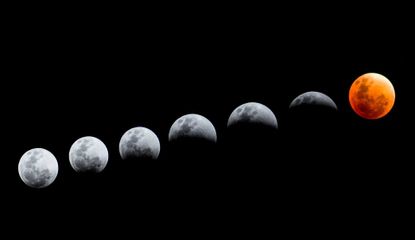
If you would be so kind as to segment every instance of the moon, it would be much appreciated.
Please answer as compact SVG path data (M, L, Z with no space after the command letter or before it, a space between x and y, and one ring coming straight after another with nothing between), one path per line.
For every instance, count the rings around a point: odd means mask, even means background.
M391 82L384 76L380 74L376 73L366 73L355 80L352 85L349 92L349 101L352 108L358 115L366 119L378 119L383 117L388 114L391 110L394 104L395 100L395 93L394 88Z
M203 139L212 142L217 142L217 136L215 128L211 122L206 118L198 114L187 114L177 119L173 124L170 129L169 134L169 141L172 141L183 138L194 138Z
M45 149L41 148L34 148L24 153L19 162L18 167L19 176L26 185L33 188L44 188L48 186L53 183L57 176L58 172L58 163L55 157L52 153Z
M122 159L151 159L155 160L158 158L160 151L160 144L159 140L157 136L154 132L147 128L143 127L136 127L128 130L121 138L119 145L119 149L120 155Z
M264 125L273 128L278 129L278 123L276 118L273 112L266 106L260 103L253 102L249 102L241 105L234 110L229 117L227 126L229 127L241 123L251 123Z
M69 154L69 160L72 167L76 172L93 172L97 173L102 171L106 167L108 160L109 156L108 151L105 145L102 141L97 138L89 136L87 136L79 139L74 142L70 149Z
M333 110L337 110L337 106L333 100L331 98L324 94L319 92L311 91L302 94L296 97L291 103L289 107L290 109L293 108L306 105L319 106L321 106L333 109Z

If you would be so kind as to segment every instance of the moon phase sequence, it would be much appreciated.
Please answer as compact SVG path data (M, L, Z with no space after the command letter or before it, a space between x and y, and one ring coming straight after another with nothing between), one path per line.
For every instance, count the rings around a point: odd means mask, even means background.
M387 115L391 110L395 101L395 92L392 84L385 76L375 73L367 73L357 78L353 83L349 91L349 101L353 111L363 118L368 119L378 119ZM59 168L57 158L49 151L42 148L33 148L23 154L18 164L18 173L22 181L28 186L34 188L44 188L52 184L57 177ZM80 138L74 142L69 151L69 163L76 172L91 172L98 173L104 170L109 160L109 155L107 147L100 139L90 136ZM128 130L123 134L119 142L119 154L122 159L158 159L160 152L160 141L156 134L150 129L143 127L136 127ZM168 141L172 142L182 139L202 139L216 144L217 138L216 129L209 119L201 115L192 113L184 115L176 120L171 126L168 135ZM254 102L249 102L239 106L233 110L228 119L227 128L240 124L257 124L277 129L279 125L276 117L270 108L260 103ZM320 92L310 91L299 95L293 99L288 108L293 109L305 106L317 106L338 111L336 103L327 95Z

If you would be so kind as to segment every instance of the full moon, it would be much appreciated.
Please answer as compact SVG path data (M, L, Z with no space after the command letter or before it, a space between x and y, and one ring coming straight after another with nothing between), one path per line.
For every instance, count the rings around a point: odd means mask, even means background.
M182 138L194 138L203 139L212 142L216 142L217 138L216 131L212 123L208 119L203 116L196 114L188 114L181 117L174 122L170 129L169 134L169 141L173 141Z
M254 102L250 102L241 105L234 110L231 114L228 120L228 127L241 123L250 123L261 124L273 128L278 129L278 123L276 118L273 112L269 108L262 104Z
M353 110L360 116L366 119L378 119L383 117L389 113L392 108L394 104L395 98L395 93L394 88L390 81L384 76L380 74L374 73L367 73L357 78L353 83L350 89L349 94L349 101Z
M55 157L52 153L45 149L41 148L34 148L24 153L19 162L18 167L19 176L26 185L35 188L44 188L48 186L53 183L57 176L58 172L58 163Z
M154 132L147 128L143 127L136 127L127 131L122 137L119 144L119 151L122 159L157 159L159 155L160 151L160 144L159 140L157 136Z
M76 172L100 172L106 167L108 160L108 151L105 145L102 141L95 137L87 136L88 137L83 137L74 142L70 149L69 156L69 160L72 167Z

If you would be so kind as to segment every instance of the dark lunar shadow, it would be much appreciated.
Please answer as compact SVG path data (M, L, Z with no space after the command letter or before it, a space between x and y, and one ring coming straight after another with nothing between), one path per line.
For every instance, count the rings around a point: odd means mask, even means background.
M227 128L225 139L226 148L224 151L226 155L226 162L222 163L222 168L226 170L223 176L223 181L228 184L228 194L232 193L235 197L248 191L260 195L268 191L273 185L283 162L286 161L283 152L283 147L281 144L281 133L276 129L262 124L244 123L240 123Z
M293 108L291 108L288 115L289 119L287 123L288 132L286 136L286 155L290 157L290 160L288 168L294 177L302 182L302 186L313 186L320 187L327 190L333 188L339 184L343 184L343 175L347 172L342 165L344 163L342 154L344 146L342 138L344 134L340 121L340 116L338 111L323 105L304 105Z
M167 149L169 157L173 159L176 164L180 164L191 165L195 167L201 167L209 165L218 160L216 158L217 143L211 141L204 138L188 137L182 137L179 139L177 139L168 143L168 149Z
M239 123L236 125L231 126L227 129L226 138L226 143L229 147L228 151L230 155L229 161L240 165L264 162L269 162L273 157L271 153L278 152L278 147L279 134L277 129L262 124L248 123Z
M117 181L117 186L114 188L122 189L126 189L143 190L152 187L156 187L162 178L160 175L160 169L162 164L159 160L155 160L150 157L131 157L124 159L115 159L113 173L114 177L113 181Z
M339 122L339 115L338 111L326 106L322 105L299 105L301 106L294 107L289 110L289 119L288 124L290 132L299 132L322 133L328 133L332 130L338 128Z
M174 189L178 191L185 190L189 195L192 192L209 191L205 188L211 188L217 180L217 173L218 165L223 159L218 154L218 144L203 138L189 138L183 137L170 142L166 147L166 152L168 156L166 162L164 162L164 171L166 176L171 180L168 184L172 184L176 186Z
M75 196L82 196L76 201L81 201L89 199L92 200L92 198L97 198L106 191L107 185L106 173L104 172L97 173L93 172L74 172L69 173L72 177L71 182L67 187L67 193L63 194L71 198Z

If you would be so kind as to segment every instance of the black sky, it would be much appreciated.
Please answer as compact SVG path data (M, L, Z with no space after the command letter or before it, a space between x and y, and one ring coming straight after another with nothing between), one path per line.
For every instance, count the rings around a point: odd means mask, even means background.
M406 195L408 159L403 157L404 114L407 101L404 84L409 80L409 49L404 47L405 34L395 29L401 22L379 21L358 11L348 14L325 13L320 16L295 14L288 18L271 11L239 12L198 14L146 18L130 15L115 19L107 13L105 18L67 16L64 20L39 16L29 19L16 19L9 27L12 33L7 36L5 72L3 89L10 97L2 96L7 142L5 164L1 171L11 200L21 202L32 201L39 207L30 209L30 215L39 211L54 212L58 220L65 219L53 210L69 215L79 216L88 213L95 216L110 212L122 217L129 214L145 216L183 213L196 219L212 214L218 217L226 212L236 217L260 216L266 213L286 219L286 224L299 218L311 220L314 216L330 219L358 218L363 212L381 217L391 212ZM172 157L167 140L169 127L179 117L188 113L198 113L210 119L216 128L219 139L210 164L204 155L200 157L201 164L183 164L178 157ZM228 141L226 125L229 115L238 105L251 101L262 102L277 115L280 129L274 139L262 139L263 147L251 138L253 148L238 149ZM390 114L382 120L367 121L354 114L348 104L348 90L354 79L367 72L378 72L389 78L395 87L396 103ZM304 133L294 139L290 125L288 106L295 97L307 91L322 91L338 104L340 119L334 132ZM42 147L51 151L58 159L60 169L57 180L47 189L33 190L24 185L17 174L17 165L22 153L34 147ZM92 177L79 176L71 168L67 157L71 144L80 137L88 135L98 137L107 145L110 155L109 164L102 174ZM121 162L118 151L119 139L126 130L136 126L146 126L158 134L161 144L161 158L155 163L133 163ZM91 204L81 203L83 199Z

